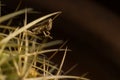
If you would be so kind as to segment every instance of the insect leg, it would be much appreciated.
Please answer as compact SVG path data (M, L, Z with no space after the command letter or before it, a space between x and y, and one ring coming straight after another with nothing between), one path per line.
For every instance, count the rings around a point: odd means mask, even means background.
M45 36L46 37L50 37L48 38L53 39L50 35L50 32L48 31L45 32L44 30L43 33Z

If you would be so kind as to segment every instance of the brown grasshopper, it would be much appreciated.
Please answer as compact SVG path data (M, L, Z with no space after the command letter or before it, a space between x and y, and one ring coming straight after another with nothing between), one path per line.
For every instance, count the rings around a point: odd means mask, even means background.
M39 34L43 34L44 36L49 38L52 39L52 37L50 35L50 30L52 29L52 25L53 21L60 13L58 14L52 18L50 18L46 20L45 20L42 22L34 26L36 27L31 30L32 34L36 34L34 35Z
M48 19L44 21L40 24L36 25L38 27L36 27L31 30L33 34L44 34L45 37L48 37L52 39L52 37L50 35L50 31L52 28L52 21L54 21L50 18L51 19Z

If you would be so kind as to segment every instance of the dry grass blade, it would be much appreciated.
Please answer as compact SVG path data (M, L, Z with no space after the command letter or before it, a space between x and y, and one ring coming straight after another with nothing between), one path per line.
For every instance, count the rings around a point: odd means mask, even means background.
M66 47L63 57L63 58L61 62L60 66L56 75L58 76L62 70L61 70L64 62L65 60L66 54L68 50L67 51L67 47Z
M69 41L65 41L58 49L58 51L55 52L51 55L53 56L50 56L48 60L51 60L59 51L59 49L60 49Z
M20 1L15 10L15 11L19 11L18 10L20 7L22 3L22 0L20 0ZM13 18L9 20L7 24L8 25L10 25L12 23L13 19Z
M69 70L68 70L63 74L65 75L72 71L78 64L73 65Z
M5 21L14 17L22 14L25 13L26 10L29 12L30 11L32 11L32 8L28 8L28 9L19 10L19 11L12 13L9 14L4 16L0 17L0 23L4 22Z
M69 76L61 75L59 76L46 76L45 80L46 79L47 80L58 78L59 79L70 79L83 80L91 80L83 77L73 76ZM43 77L38 77L36 78L28 78L23 80L42 80L45 78Z
M51 49L47 50L43 50L41 51L28 54L24 54L27 56L32 56L38 54L42 54L52 52L58 51L58 49ZM65 51L65 49L59 49L59 51ZM72 51L68 49L67 51ZM21 54L21 56L22 56L22 55ZM24 55L23 54L23 56L24 56Z

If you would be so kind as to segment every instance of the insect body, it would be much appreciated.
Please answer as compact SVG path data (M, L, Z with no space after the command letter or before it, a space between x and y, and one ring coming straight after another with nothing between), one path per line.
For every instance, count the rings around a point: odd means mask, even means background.
M32 29L32 33L35 34L44 34L45 37L48 37L52 39L52 37L50 35L50 31L52 28L52 19L51 18L47 20L37 26L36 28Z

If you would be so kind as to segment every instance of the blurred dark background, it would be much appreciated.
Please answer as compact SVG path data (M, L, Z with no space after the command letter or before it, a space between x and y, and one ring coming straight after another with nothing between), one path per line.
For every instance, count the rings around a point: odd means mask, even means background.
M67 45L72 51L67 54L67 56L64 66L65 64L64 69L67 70L71 66L75 64L79 65L72 71L68 74L77 75L82 75L85 73L89 73L85 76L90 79L93 80L120 80L120 73L119 75L120 69L120 12L119 8L120 6L118 1L116 0L23 0L21 8L24 8L29 7L34 8L34 10L41 12L35 16L32 15L28 17L30 18L35 17L39 17L46 14L57 11L62 11L62 13L59 17L54 20L53 24L53 28L51 32L52 37L53 35L54 40L60 39L61 40L69 40L67 44ZM3 6L3 10L1 11L5 14L9 13L14 11L16 7L19 2L19 0L1 0L3 4L6 4L6 6Z

